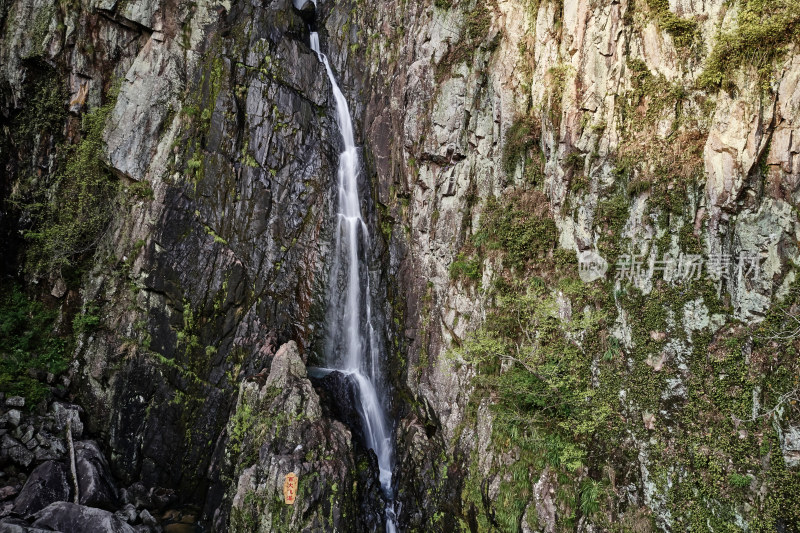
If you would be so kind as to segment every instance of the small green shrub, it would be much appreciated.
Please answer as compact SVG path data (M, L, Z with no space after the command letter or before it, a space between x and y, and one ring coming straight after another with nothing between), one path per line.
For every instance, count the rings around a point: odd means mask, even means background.
M540 137L541 126L536 118L530 114L517 117L506 133L504 141L502 159L502 164L504 171L508 174L512 174L520 161L524 161L530 150L538 145Z
M659 26L672 37L677 48L687 48L698 42L700 36L697 21L679 17L670 10L668 0L647 0L648 5L657 19Z
M246 436L255 424L255 419L252 408L247 404L243 404L236 412L233 418L230 434L230 440L229 447L233 455L237 456L241 453L243 444Z
M636 180L630 182L627 187L628 194L632 196L637 196L646 192L650 190L651 186L651 183L645 180Z
M524 267L528 261L541 257L555 247L557 233L555 224L552 219L539 216L526 210L518 208L513 201L502 205L492 198L488 203L481 222L481 230L476 236L476 244L486 244L490 249L501 250L505 252L504 262L510 267Z
M599 509L599 497L601 493L601 487L599 482L591 479L587 479L582 484L580 495L580 508L582 514L588 516L596 513Z
M128 192L132 197L140 199L154 199L154 192L149 182L145 181L139 181L132 184L128 187Z
M471 257L463 253L459 253L455 261L450 266L449 270L451 279L455 280L461 278L466 278L475 281L480 281L482 270L482 263L478 257Z
M729 477L729 481L732 486L736 488L741 489L749 487L751 483L751 479L749 476L743 475L736 473L732 473Z
M601 240L599 244L600 252L607 261L611 262L615 262L620 251L619 248L623 230L629 216L629 212L630 208L627 195L621 194L617 194L612 197L599 202L595 216L595 222L602 229Z
M576 150L569 153L566 157L564 161L565 165L577 171L583 170L585 165L585 155L579 151Z
M479 229L471 236L449 268L451 279L463 278L479 282L482 276L483 260L489 251L499 252L503 258L503 265L507 270L512 268L522 271L535 265L535 260L543 260L550 264L567 264L562 258L549 257L556 247L557 233L554 221L543 213L543 207L546 201L540 193L528 192L515 197L500 201L494 197L489 198L479 223Z
M97 304L92 303L87 305L82 313L76 314L73 320L73 330L76 335L86 332L93 331L100 323L99 309Z
M18 142L32 144L35 136L49 132L53 134L60 133L66 119L67 113L66 101L68 97L66 87L59 82L59 77L48 67L43 67L41 74L35 77L26 88L26 93L29 97L25 104L23 109L13 122L15 138Z
M467 32L470 38L474 41L481 41L485 40L491 24L491 13L483 0L478 0L476 7L465 15Z

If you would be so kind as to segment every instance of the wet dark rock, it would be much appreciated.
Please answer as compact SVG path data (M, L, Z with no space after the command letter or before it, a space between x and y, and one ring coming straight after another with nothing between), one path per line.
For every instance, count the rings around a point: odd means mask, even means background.
M128 487L120 490L120 499L123 504L130 504L137 508L137 509L150 506L151 502L148 489L141 482L137 482Z
M79 492L79 503L87 506L113 509L118 503L118 492L110 472L108 463L96 442L92 441L80 441L75 443L76 468L78 476Z
M34 434L34 427L31 425L24 425L26 426L21 426L14 431L14 436L29 449L34 448L38 444L33 440Z
M161 487L147 487L141 482L136 482L127 488L120 491L120 499L123 504L132 504L138 509L144 508L154 510L161 510L174 503L177 498L174 490L168 489Z
M36 514L33 526L48 530L61 531L65 533L72 532L132 533L136 533L133 528L110 512L103 510L66 502L58 502L50 505Z
M360 445L364 446L365 442L361 417L359 413L359 393L355 381L351 376L338 371L333 371L321 378L310 378L320 394L320 403L329 410L331 417L344 423L351 431L354 437Z
M31 528L28 523L22 520L13 518L5 518L0 521L0 530L3 533L38 533L48 531L50 531L37 528Z
M36 435L36 440L38 444L34 451L36 462L42 462L48 460L58 460L64 457L66 453L66 443L61 439L55 437L46 431L42 431Z
M402 530L425 530L426 519L441 509L446 509L441 524L445 531L453 530L458 526L454 517L459 515L460 485L463 474L449 468L458 466L455 462L449 467L447 462L441 460L442 452L445 447L434 412L428 402L423 399L418 402L418 411L400 421L397 432L396 465L394 471L394 481L396 485L397 499L404 503L399 508L398 520Z
M274 531L326 530L325 523L340 531L373 531L380 527L384 504L379 490L377 462L355 454L351 434L343 423L325 416L316 391L309 380L296 344L289 341L278 350L266 379L257 377L242 383L236 413L229 427L229 434L236 435L236 424L248 420L249 430L229 443L228 449L234 451L233 482L228 488L228 499L217 518L216 527L234 532L247 532L270 523ZM276 508L270 504L276 498L275 487L281 487L288 472L298 475L303 489L298 496L311 512L299 514L284 506ZM225 515L225 508L231 508L230 523ZM334 498L329 498L334 491L338 495Z
M0 416L0 425L3 426L10 425L14 427L18 426L21 420L21 412L16 409L12 409Z
M47 461L40 465L32 472L15 501L14 508L15 513L22 516L30 516L51 504L57 502L69 500L72 492L68 477L67 469L65 465L59 462Z
M145 509L139 513L139 519L144 525L153 527L158 525L158 521L154 518L150 512Z
M293 4L293 7L305 15L309 15L313 16L315 9L314 3L310 0L292 0Z

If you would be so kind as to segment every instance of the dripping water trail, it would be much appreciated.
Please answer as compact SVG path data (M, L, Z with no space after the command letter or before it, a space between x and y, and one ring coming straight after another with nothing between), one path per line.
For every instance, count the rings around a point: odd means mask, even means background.
M335 100L338 125L342 140L343 150L339 156L338 179L338 211L336 216L334 261L332 266L331 291L328 304L335 316L330 336L338 354L327 354L332 367L352 377L359 394L359 410L368 447L374 451L378 460L381 487L388 502L386 509L386 533L395 533L397 526L393 504L392 473L394 454L391 428L377 390L382 381L381 364L382 356L373 326L370 283L367 267L367 251L371 249L369 230L362 216L358 186L359 161L348 104L336 81L326 56L321 52L318 33L310 32L311 47L325 67ZM343 288L344 294L333 294L338 288Z

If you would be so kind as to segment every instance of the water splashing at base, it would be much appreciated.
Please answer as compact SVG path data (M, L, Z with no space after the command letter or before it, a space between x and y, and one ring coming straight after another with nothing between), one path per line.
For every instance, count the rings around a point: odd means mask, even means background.
M344 295L336 295L343 303L342 308L336 308L336 325L330 333L342 353L336 359L333 366L344 373L352 375L359 392L359 410L368 447L374 451L378 460L381 487L389 503L386 508L386 533L394 533L397 528L393 505L392 472L394 457L392 433L386 419L385 408L378 397L377 388L381 381L381 354L376 342L370 298L370 281L366 266L366 251L370 249L370 237L368 227L362 217L358 187L359 159L354 140L353 127L347 102L337 83L327 58L321 51L318 33L310 32L310 45L325 68L331 84L336 106L337 122L342 139L343 150L340 154L338 172L338 211L336 219L334 262L332 268L332 290L340 286L339 279L344 282Z

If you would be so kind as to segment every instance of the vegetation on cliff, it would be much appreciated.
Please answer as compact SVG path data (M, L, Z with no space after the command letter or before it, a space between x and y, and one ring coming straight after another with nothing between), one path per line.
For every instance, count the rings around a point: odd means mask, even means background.
M48 398L50 389L46 383L53 380L66 370L70 357L70 350L74 345L71 338L64 338L54 332L54 323L59 311L46 308L41 302L28 298L17 285L4 285L2 289L0 300L0 391L8 395L25 397L30 408L34 407L42 400Z
M56 151L56 170L50 178L48 187L32 187L32 200L22 200L22 206L30 215L33 221L31 228L25 232L25 237L32 243L28 250L28 268L32 273L45 274L73 264L75 260L94 248L113 215L113 204L118 188L118 182L103 161L103 143L102 136L107 118L114 106L116 96L112 92L106 104L82 115L80 140L74 144L61 144ZM35 98L46 98L43 117L33 122L35 128L44 119L52 127L63 124L63 92L48 83ZM19 130L24 134L30 125Z
M736 5L738 12L734 28L721 33L706 61L705 68L699 80L700 86L709 89L723 87L728 91L731 87L733 74L742 67L755 69L765 87L769 87L774 69L777 63L785 58L791 47L800 45L800 4L793 0L737 0Z

